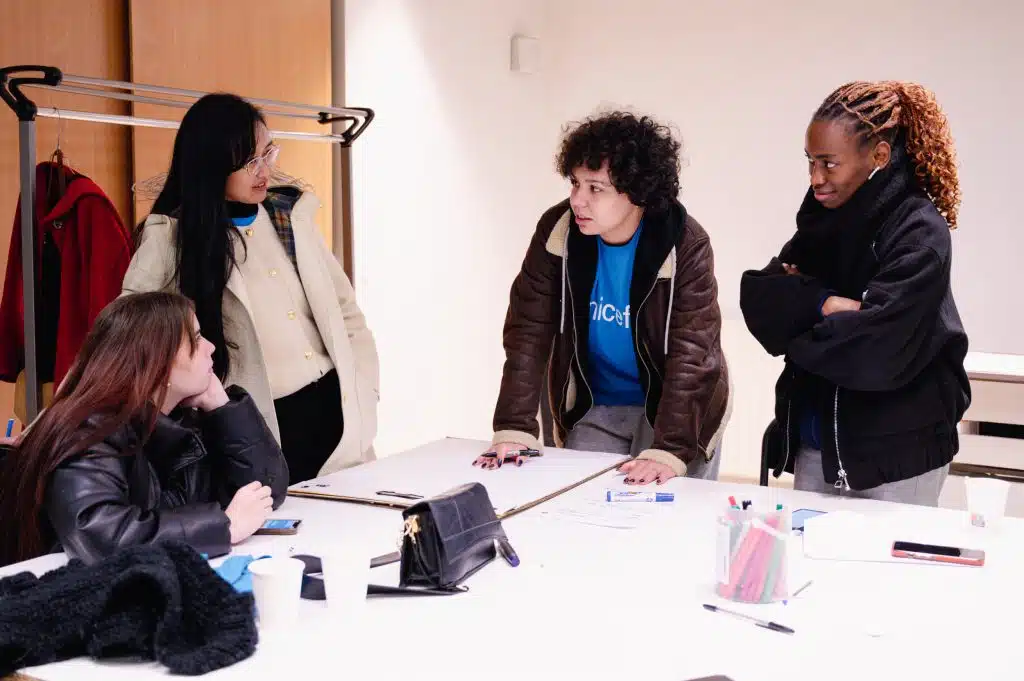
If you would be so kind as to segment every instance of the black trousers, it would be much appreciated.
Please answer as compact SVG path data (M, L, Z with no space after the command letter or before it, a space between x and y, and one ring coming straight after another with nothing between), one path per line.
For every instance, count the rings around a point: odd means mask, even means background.
M274 401L275 411L278 419L283 453L288 464L291 484L315 478L340 441L344 430L339 381L337 371L333 370L317 381L306 386L294 393Z

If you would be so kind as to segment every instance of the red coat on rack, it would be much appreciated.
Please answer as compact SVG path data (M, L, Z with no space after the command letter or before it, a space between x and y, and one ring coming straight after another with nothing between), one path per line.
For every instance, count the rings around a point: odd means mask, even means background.
M55 339L45 339L46 329L40 328L37 333L41 353L55 347L55 357L39 357L39 366L53 368L52 382L59 385L74 359L93 321L101 309L120 294L122 281L131 257L131 237L116 209L100 187L88 178L51 162L43 162L36 166L35 227L36 273L37 289L46 276L54 281L52 269L59 262L59 289L47 305L59 304L59 310L39 309L41 301L37 294L37 318L51 314L56 320ZM25 365L24 316L21 243L21 197L16 211L0 310L0 380L14 383ZM63 173L68 184L65 192L52 209L47 207L47 187L58 173ZM43 257L44 245L49 238L52 245L48 250L54 256L49 260ZM49 376L40 375L40 380L50 380Z

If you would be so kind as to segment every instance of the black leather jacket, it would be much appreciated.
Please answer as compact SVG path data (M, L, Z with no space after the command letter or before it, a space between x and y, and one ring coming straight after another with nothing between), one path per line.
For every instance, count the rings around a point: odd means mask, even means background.
M140 449L140 430L132 425L124 427L80 455L63 463L52 475L44 502L45 516L56 539L69 557L92 562L110 555L120 547L171 539L185 542L212 557L230 552L229 520L224 511L238 489L257 479L272 488L275 509L284 501L289 478L287 465L281 450L254 403L244 390L236 386L228 388L229 403L208 413L182 409L170 416L160 415L151 436Z

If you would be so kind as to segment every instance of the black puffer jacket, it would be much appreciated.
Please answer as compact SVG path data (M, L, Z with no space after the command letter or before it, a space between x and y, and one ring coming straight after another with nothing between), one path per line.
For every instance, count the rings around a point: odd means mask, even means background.
M275 509L285 498L289 475L283 454L249 395L241 387L228 387L229 403L208 413L187 409L169 416L160 415L150 438L140 447L140 428L128 425L80 455L63 463L54 473L48 487L43 509L55 538L69 557L94 562L112 554L120 547L169 540L182 541L213 557L230 551L229 521L224 511L238 489L257 479L272 488Z
M819 418L824 481L862 490L918 476L951 462L959 448L956 426L970 403L970 387L963 363L969 344L951 290L952 241L947 223L927 196L918 188L903 148L896 146L891 165L864 184L844 207L826 211L808 192L797 219L798 233L764 269L745 272L741 282L741 307L749 330L772 356L785 355L786 366L776 386L776 421L767 433L767 454L776 476L792 469L801 444L799 420L811 412ZM821 303L831 294L862 301L860 311L821 316ZM781 263L796 265L801 275L788 275Z

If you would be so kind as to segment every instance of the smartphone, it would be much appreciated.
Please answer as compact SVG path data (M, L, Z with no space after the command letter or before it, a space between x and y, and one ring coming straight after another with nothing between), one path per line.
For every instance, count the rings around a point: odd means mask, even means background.
M291 535L296 534L301 521L297 519L282 519L272 518L265 521L263 525L254 533L258 535Z
M938 545L923 544L901 541L894 541L892 549L892 556L895 557L973 566L983 566L985 561L985 551L974 549L965 549L954 547Z
M805 521L810 518L827 513L826 512L812 509L802 508L793 512L791 520L792 524L792 530L798 532L803 532Z

